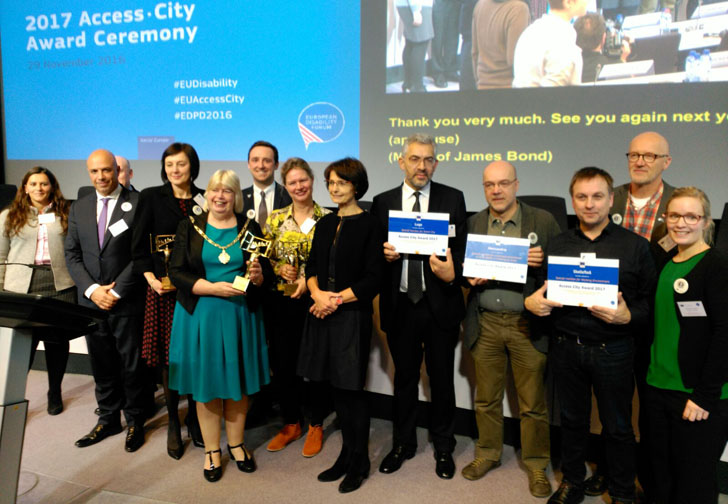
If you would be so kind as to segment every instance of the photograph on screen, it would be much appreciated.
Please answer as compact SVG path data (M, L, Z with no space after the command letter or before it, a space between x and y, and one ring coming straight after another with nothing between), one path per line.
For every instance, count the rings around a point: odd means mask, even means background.
M591 85L639 84L728 81L728 2L657 0L501 0L387 0L386 33L386 92L391 94L516 88Z

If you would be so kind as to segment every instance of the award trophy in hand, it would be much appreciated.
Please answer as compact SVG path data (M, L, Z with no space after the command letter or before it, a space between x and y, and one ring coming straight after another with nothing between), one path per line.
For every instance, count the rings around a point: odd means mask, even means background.
M302 242L280 241L277 244L277 256L285 261L285 263L293 267L299 275L299 265L306 260L305 248L308 242ZM298 287L297 279L292 282L284 279L277 286L278 290L283 292L283 296L291 296L297 291Z
M157 236L150 235L151 253L162 253L164 258L165 276L161 278L162 290L175 290L174 284L172 285L168 272L168 265L175 236L176 235L155 235Z
M269 258L272 248L272 241L263 238L257 237L248 230L241 241L241 249L250 253L250 261L251 263L260 256ZM243 277L237 276L236 277L232 287L243 292L247 292L247 289L250 283L250 274L248 269Z

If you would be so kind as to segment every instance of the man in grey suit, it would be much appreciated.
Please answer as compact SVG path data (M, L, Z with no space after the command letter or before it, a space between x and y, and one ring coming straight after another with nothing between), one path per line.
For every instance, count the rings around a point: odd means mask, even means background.
M265 231L265 221L270 213L274 210L291 204L292 200L284 187L275 182L275 173L279 165L278 150L274 145L266 141L261 140L255 142L250 148L248 154L248 167L253 178L253 185L243 190L243 213L247 215L248 209L253 209L256 214L255 220L259 223L261 230Z
M108 311L108 318L86 337L95 383L95 390L100 416L97 424L91 431L76 442L77 447L87 447L121 431L120 412L124 413L128 428L125 445L126 451L135 452L144 442L144 407L148 402L148 388L141 358L141 343L143 303L143 286L132 272L131 226L138 206L139 195L121 186L118 181L118 168L113 153L102 149L92 152L87 161L87 169L95 191L76 201L71 207L65 247L66 264L78 290L79 304Z
M519 402L522 457L528 471L530 492L538 498L551 495L551 487L545 473L550 457L549 429L544 380L548 335L539 329L524 308L524 297L535 291L535 274L543 265L544 254L543 249L560 230L555 218L547 211L531 207L515 199L519 184L515 167L506 161L495 161L484 168L483 183L487 208L469 218L467 224L469 234L494 235L518 238L528 238L531 244L528 255L528 271L525 284L467 277L470 290L464 323L464 346L470 350L474 359L476 379L475 412L479 435L475 448L475 459L462 470L463 477L472 480L479 479L492 469L500 465L503 441L503 401L506 377L506 364L510 361Z

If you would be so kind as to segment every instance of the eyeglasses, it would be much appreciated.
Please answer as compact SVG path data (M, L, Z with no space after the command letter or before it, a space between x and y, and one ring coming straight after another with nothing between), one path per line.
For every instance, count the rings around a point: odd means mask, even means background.
M340 180L336 181L332 180L327 180L326 183L327 187L330 189L335 187L340 188L347 187L352 182L345 180Z
M518 180L514 179L512 180L503 180L496 182L484 182L483 185L486 191L491 191L497 186L503 189L507 189Z
M698 223L704 216L703 215L689 214L680 214L671 212L664 215L665 220L672 224L677 224L682 217L686 224L690 225L694 225Z
M430 168L436 163L436 159L433 157L424 157L424 158L417 156L412 155L408 159L410 165L417 166L422 162L424 166Z
M640 157L647 163L653 163L656 159L661 158L669 157L668 154L642 153L633 152L629 152L625 154L630 162L637 162Z

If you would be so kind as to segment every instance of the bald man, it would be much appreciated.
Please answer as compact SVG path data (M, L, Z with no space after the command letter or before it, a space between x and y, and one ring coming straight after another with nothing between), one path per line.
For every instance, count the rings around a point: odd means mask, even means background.
M93 151L87 160L87 170L95 191L76 201L70 209L65 247L66 264L78 290L79 304L108 312L108 319L102 323L86 338L95 384L95 392L100 414L97 425L90 432L76 442L76 446L83 448L97 443L110 436L122 431L120 412L124 413L128 429L125 444L126 451L136 451L144 442L144 407L148 402L148 389L140 356L144 289L139 276L132 274L131 226L138 206L139 195L121 186L118 181L118 168L113 154L105 149Z
M663 182L663 173L671 165L671 159L668 141L657 132L644 132L633 138L626 155L631 182L615 188L613 205L611 211L613 222L637 233L654 243L663 238L667 232L662 215L665 211L665 206L675 187ZM670 249L669 244L664 244L663 249Z
M545 473L550 457L549 428L544 382L544 372L546 363L547 335L531 324L530 318L524 308L524 298L535 290L535 274L543 265L544 256L543 249L553 237L561 232L555 218L547 211L531 207L519 201L516 197L519 185L515 167L506 161L495 161L484 168L483 177L485 198L489 206L467 220L468 234L494 235L529 239L531 244L528 256L528 271L526 284L471 278L467 279L470 289L464 327L464 344L471 352L475 363L476 379L475 412L479 435L475 449L475 459L462 470L463 477L472 480L479 479L492 469L500 465L503 441L503 401L507 364L509 357L519 400L522 458L528 472L529 490L537 498L551 495L551 487Z
M118 167L118 181L120 185L131 191L136 191L136 189L132 186L131 181L133 177L133 170L128 159L122 156L115 155L115 159Z

